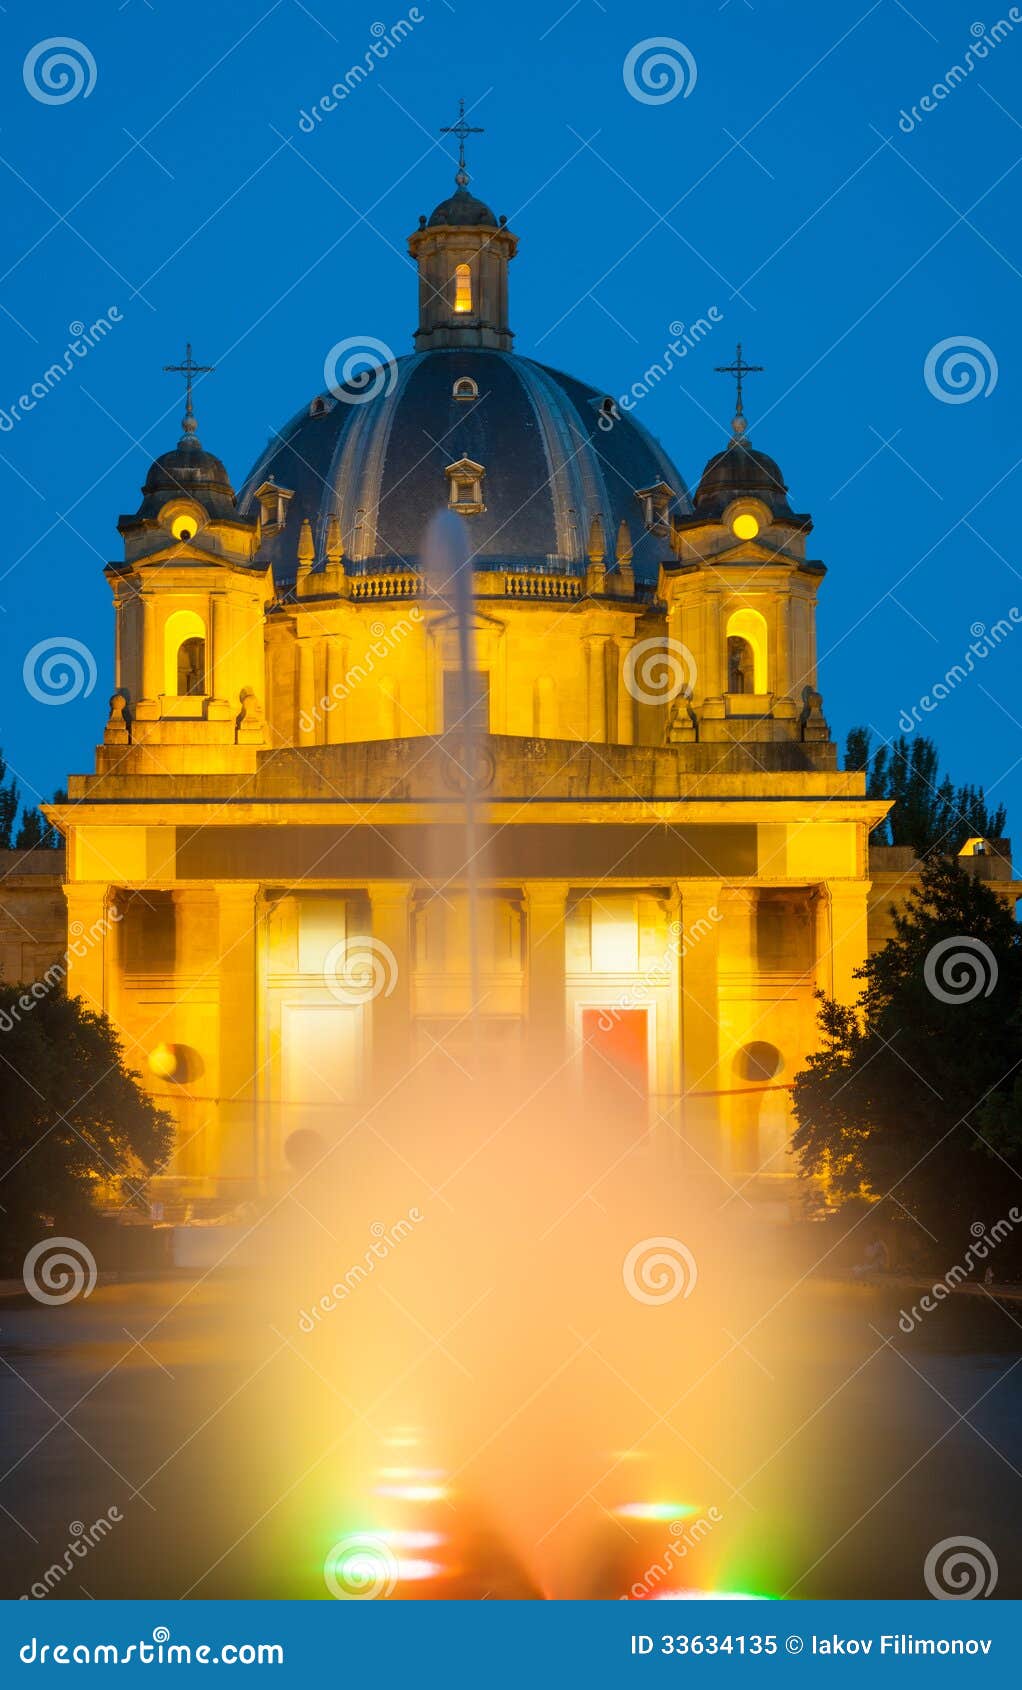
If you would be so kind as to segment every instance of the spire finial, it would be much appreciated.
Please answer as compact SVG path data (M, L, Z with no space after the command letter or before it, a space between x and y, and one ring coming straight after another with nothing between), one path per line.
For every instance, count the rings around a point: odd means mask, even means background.
M747 424L743 408L743 377L751 373L762 373L764 367L750 364L743 360L741 341L736 346L736 360L731 365L714 367L716 373L732 374L736 380L736 409L732 424L732 434L735 439L741 439L746 432Z
M469 125L465 117L465 101L463 97L459 102L459 121L454 125L441 128L440 133L445 134L449 133L457 136L459 141L459 166L455 181L459 187L466 187L470 179L466 169L465 154L465 138L471 134L480 134L485 132L483 128Z
M186 346L186 354L184 360L180 363L163 367L165 373L183 373L186 378L186 406L184 416L182 420L183 432L181 444L194 441L196 446L200 443L195 439L197 426L192 406L192 397L193 377L200 373L211 373L216 366L204 366L194 361L192 354L192 347L190 341Z

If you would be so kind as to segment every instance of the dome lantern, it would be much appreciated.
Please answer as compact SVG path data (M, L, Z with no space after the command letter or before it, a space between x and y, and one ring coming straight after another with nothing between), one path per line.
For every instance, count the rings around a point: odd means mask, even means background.
M484 132L465 121L465 102L461 100L459 122L440 131L459 137L459 162L454 193L440 203L409 238L409 250L419 269L419 322L414 338L417 351L454 347L484 347L501 351L512 351L513 336L508 323L508 265L517 248L517 238L506 228L506 218L499 218L469 191L470 178L465 167L464 143L467 135Z

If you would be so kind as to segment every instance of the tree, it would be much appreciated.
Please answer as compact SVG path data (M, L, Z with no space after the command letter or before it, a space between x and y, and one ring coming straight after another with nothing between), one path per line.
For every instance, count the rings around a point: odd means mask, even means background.
M820 995L823 1045L793 1081L793 1105L798 1124L792 1143L804 1175L822 1178L831 1200L886 1199L890 1218L911 1214L954 1256L968 1241L973 1222L995 1223L1022 1199L1022 1111L1015 1082L1022 1073L1019 1021L1022 1010L1022 935L1011 910L989 886L952 861L933 858L923 864L918 888L894 916L895 935L858 970L864 985L859 1005L852 1009Z
M0 1202L3 1206L4 1243L12 1260L45 1235L51 1222L57 1232L88 1226L95 1196L104 1184L123 1181L123 1197L141 1207L143 1182L163 1165L171 1150L173 1126L170 1116L158 1108L124 1064L122 1045L109 1021L42 981L33 986L0 986Z
M62 836L45 818L39 808L24 811L15 843L17 849L22 850L34 848L58 849L63 846ZM54 795L53 802L58 803L65 801L67 796L66 791L58 790Z
M876 844L909 845L921 856L936 851L955 855L969 837L1001 838L1008 820L1003 805L992 811L987 805L983 788L966 785L955 788L949 777L940 777L938 747L926 735L909 740L903 735L872 753L870 731L862 726L850 730L846 741L845 768L867 773L867 797L894 799L893 809L872 836Z
M7 849L11 848L14 827L20 805L20 794L15 778L7 779L7 765L0 750L0 849Z

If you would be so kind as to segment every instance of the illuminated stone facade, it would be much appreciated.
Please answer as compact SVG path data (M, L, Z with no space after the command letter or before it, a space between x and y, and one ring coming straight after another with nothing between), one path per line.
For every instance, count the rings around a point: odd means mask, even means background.
M236 498L223 465L199 445L190 409L181 443L151 466L138 512L120 519L125 558L107 568L115 605L117 687L94 773L71 777L67 801L47 811L65 835L68 919L101 936L71 963L72 988L113 1018L152 1090L178 1117L181 1141L166 1190L218 1199L247 1195L283 1176L288 1135L308 1125L328 1139L432 1050L461 1051L476 991L480 1042L491 1074L556 1075L583 1096L612 1077L623 1106L657 1138L690 1142L728 1173L787 1173L788 1082L814 1043L816 986L847 1000L867 949L868 835L887 805L865 799L862 775L840 771L817 689L814 604L825 569L806 551L812 521L791 508L778 465L748 442L742 412L691 497L665 451L602 393L513 353L506 304L515 237L461 183L409 241L421 269L418 349L361 382L338 380L277 435ZM442 587L424 578L422 534L439 506L463 513L475 572L471 674L461 675L458 619ZM474 798L477 970L471 969L465 836L466 791Z

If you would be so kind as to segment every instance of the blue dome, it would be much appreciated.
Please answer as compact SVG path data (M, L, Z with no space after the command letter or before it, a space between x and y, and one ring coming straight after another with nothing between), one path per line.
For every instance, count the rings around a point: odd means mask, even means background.
M562 373L515 354L481 348L451 347L401 357L388 367L378 396L367 400L355 389L320 396L296 415L270 443L238 494L241 512L253 514L257 489L268 480L293 492L283 529L266 534L261 555L271 562L279 591L295 582L297 538L303 518L310 520L318 563L323 555L328 517L338 517L347 569L417 567L423 534L433 513L448 504L448 467L464 459L482 467L482 509L466 518L478 568L584 569L593 517L601 517L610 564L622 520L630 531L636 580L650 585L671 551L665 531L648 531L638 491L666 484L674 494L673 510L682 516L692 509L680 475L660 445L629 415L604 412L606 395ZM474 383L478 396L455 398L457 384Z

